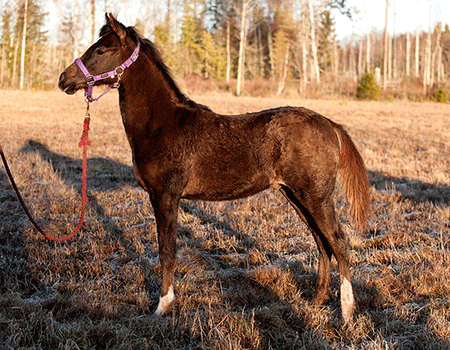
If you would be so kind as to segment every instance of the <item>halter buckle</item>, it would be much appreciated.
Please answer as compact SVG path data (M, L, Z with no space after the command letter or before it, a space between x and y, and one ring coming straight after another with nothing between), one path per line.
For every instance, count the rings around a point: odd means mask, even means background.
M95 83L95 80L93 76L91 75L90 75L86 77L86 83L89 85L93 84L92 85Z

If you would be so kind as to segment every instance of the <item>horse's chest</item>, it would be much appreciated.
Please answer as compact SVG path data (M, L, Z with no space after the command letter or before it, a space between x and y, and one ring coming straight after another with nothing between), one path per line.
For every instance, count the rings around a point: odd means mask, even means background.
M181 158L177 157L171 157L167 154L149 152L144 154L140 154L133 159L135 176L138 182L145 190L166 188L170 183L180 185L183 181L182 179L186 177L186 166L184 165L185 161Z

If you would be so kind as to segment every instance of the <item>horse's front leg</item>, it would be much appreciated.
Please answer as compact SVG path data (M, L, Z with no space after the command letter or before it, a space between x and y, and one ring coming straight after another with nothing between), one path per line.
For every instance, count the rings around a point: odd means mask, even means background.
M162 193L160 194L151 194L150 196L155 215L157 226L159 253L162 269L162 285L160 298L158 306L153 316L158 317L164 315L170 308L175 298L174 293L174 272L176 257L176 240L177 214L179 197L173 195L168 193Z

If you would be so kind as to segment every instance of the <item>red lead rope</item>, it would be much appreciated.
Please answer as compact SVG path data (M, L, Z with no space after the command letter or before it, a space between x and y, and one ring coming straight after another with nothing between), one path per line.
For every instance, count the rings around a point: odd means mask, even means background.
M60 237L51 236L42 229L33 218L24 201L20 193L14 180L8 165L0 142L0 154L4 164L7 174L19 200L26 214L31 222L38 232L40 232L46 238L51 241L59 241L59 242L67 240L73 237L80 229L83 223L84 219L86 203L88 199L86 195L87 161L87 148L91 143L88 139L88 137L90 118L88 110L89 108L89 104L84 122L83 132L78 146L83 148L82 178L82 205L80 218L78 223L73 232L66 236Z

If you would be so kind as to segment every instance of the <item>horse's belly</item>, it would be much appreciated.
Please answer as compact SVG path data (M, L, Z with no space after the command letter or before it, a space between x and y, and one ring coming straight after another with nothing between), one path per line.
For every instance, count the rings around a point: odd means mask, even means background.
M228 177L220 176L215 178L211 177L207 179L196 179L189 181L187 186L183 192L183 198L190 199L197 199L211 201L231 200L245 197L253 195L268 188L272 187L272 180L266 175L261 174L249 177L229 176Z

